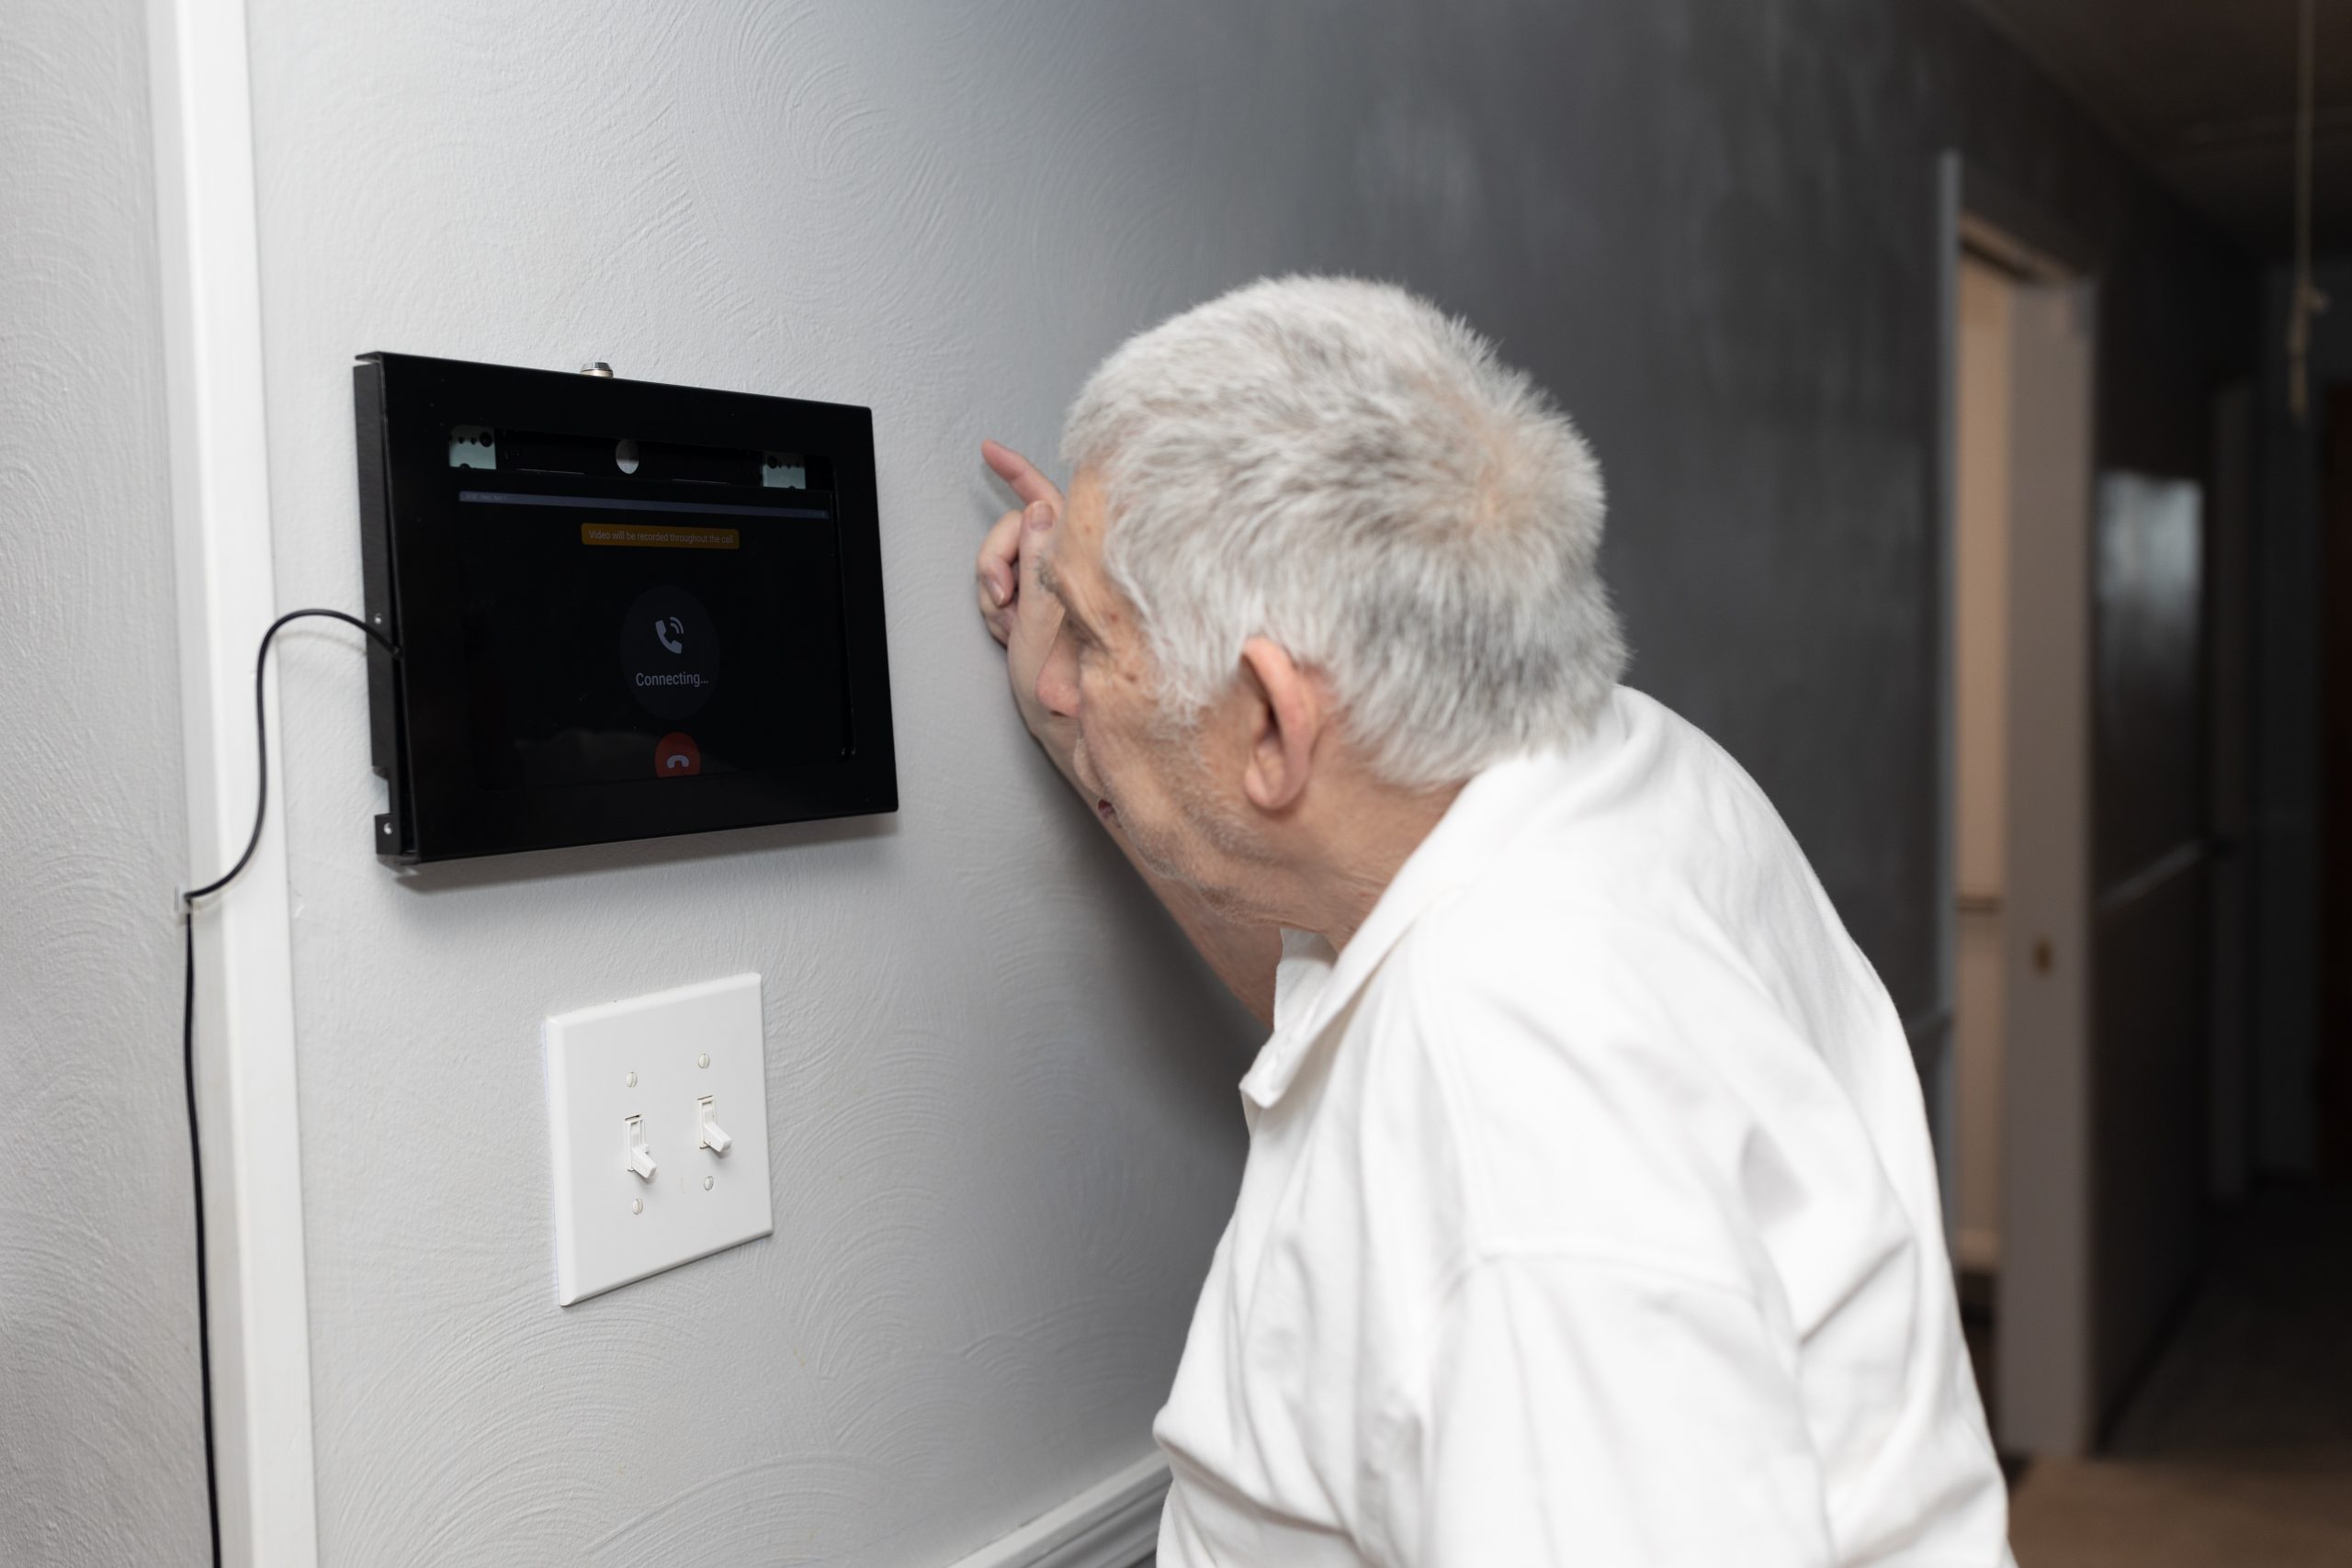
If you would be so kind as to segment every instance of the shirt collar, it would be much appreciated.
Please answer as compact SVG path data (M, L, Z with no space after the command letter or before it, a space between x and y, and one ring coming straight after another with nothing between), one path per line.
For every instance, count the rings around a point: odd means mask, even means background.
M1322 936L1285 930L1277 974L1273 1032L1240 1083L1243 1097L1257 1111L1271 1109L1286 1092L1324 1029L1354 998L1385 957L1425 911L1472 881L1496 859L1541 807L1623 740L1628 724L1618 702L1611 701L1580 739L1565 749L1522 754L1490 765L1470 780L1427 837L1408 856L1353 938L1337 953Z

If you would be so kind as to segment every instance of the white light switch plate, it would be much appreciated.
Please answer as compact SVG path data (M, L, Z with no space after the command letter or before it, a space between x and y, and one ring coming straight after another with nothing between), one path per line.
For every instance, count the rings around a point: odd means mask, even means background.
M760 976L747 974L548 1018L545 1032L557 1244L558 1301L565 1305L772 1232ZM654 1165L650 1180L628 1168L632 1116ZM732 1144L723 1155L704 1145L702 1101L708 1099L710 1118Z

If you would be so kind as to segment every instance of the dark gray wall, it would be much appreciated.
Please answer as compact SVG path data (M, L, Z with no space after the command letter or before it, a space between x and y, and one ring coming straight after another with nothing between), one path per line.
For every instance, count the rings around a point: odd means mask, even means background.
M1936 400L1938 396L1932 156L1948 146L2069 230L2101 274L2098 466L2202 479L2212 384L2251 356L2252 276L2243 260L2118 152L2090 120L1967 9L1942 0L1816 0L1816 4L1594 4L1531 14L1517 6L1411 8L1325 47L1329 70L1355 72L1398 50L1421 61L1413 94L1452 106L1451 116L1401 139L1418 159L1383 175L1351 226L1307 260L1401 275L1485 326L1558 392L1592 436L1610 477L1612 508L1607 562L1637 650L1633 678L1710 730L1754 773L1789 819L1907 1017L1936 1008ZM2100 875L2118 876L2198 818L2195 788L2165 788L2137 806L2138 769L2102 750L2099 795L2127 804L2098 818ZM1537 199L1510 206L1485 198L1472 148L1510 166L1541 164ZM1238 68L1274 71L1284 49L1221 32ZM2163 742L2190 755L2194 730Z
M2255 556L2254 686L2255 798L2252 836L2256 899L2252 977L2254 993L2254 1159L2257 1168L2288 1175L2309 1175L2316 1163L2313 1083L2319 995L2321 716L2324 615L2321 464L2328 389L2352 381L2352 321L2342 308L2313 321L2310 358L2311 419L2299 426L2289 412L2285 336L2292 273L2281 265L2265 275L2258 335L2260 367L2255 389L2258 425L2259 502ZM2322 291L2352 309L2352 258L2321 265L2313 280Z

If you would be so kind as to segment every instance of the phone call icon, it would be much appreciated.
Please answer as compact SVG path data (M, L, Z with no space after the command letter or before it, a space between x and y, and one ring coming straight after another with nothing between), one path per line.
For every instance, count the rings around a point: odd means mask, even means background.
M724 674L725 639L708 607L692 592L674 582L651 585L635 595L618 615L616 678L636 705L665 726L676 726L689 721L708 704ZM684 769L665 769L657 756L653 772L663 776L678 776Z
M656 775L663 777L691 776L700 773L702 762L697 743L684 732L673 732L662 737L656 746L654 759Z

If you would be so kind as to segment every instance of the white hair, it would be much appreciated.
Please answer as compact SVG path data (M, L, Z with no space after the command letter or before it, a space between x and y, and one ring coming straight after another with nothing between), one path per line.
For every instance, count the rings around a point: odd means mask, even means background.
M1460 783L1499 758L1574 739L1605 702L1624 664L1624 647L1596 565L1605 510L1599 467L1574 426L1545 393L1469 326L1396 287L1345 278L1293 276L1245 286L1129 339L1090 377L1067 418L1063 455L1069 470L1092 469L1107 497L1104 568L1135 605L1159 668L1162 710L1188 725L1237 673L1242 644L1261 634L1330 682L1343 727L1381 778L1407 788Z

